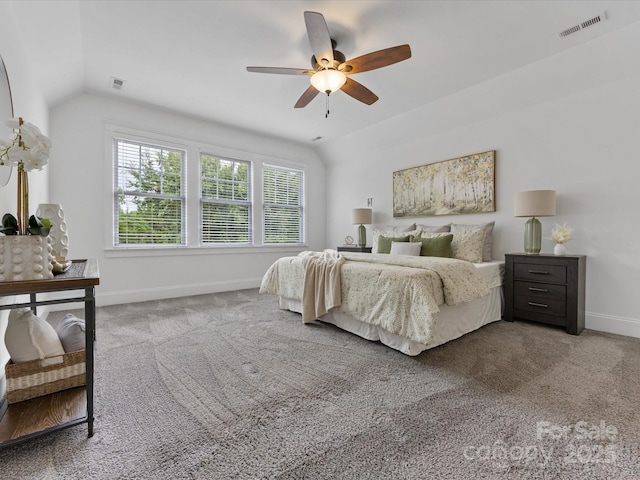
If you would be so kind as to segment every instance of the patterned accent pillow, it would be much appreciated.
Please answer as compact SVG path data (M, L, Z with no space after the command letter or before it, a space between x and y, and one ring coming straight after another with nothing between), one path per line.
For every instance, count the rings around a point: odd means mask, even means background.
M422 246L422 242L397 242L393 241L391 245L390 255L402 255L419 256L421 251Z
M415 226L417 230L422 230L426 232L433 233L437 233L450 232L451 230L450 231L451 224L448 224L440 226L436 226L420 225L419 224Z
M492 243L493 245L492 233L495 225L495 221L479 224L451 224L451 233L480 229L484 229L485 235L483 245L482 262L488 262L492 261Z
M481 228L480 229L464 231L453 232L453 239L451 244L452 252L452 258L468 261L474 263L481 263L482 261L483 244L485 235L485 230Z
M416 230L416 224L414 223L412 224L407 226L403 226L389 225L384 226L385 231L389 232L402 233L411 232Z

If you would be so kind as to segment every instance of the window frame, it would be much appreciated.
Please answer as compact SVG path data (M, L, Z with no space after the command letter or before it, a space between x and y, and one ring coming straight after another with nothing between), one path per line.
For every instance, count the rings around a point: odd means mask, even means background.
M227 158L207 152L201 151L198 158L199 174L198 180L199 192L199 221L198 219L199 242L200 246L253 246L254 217L253 213L255 206L253 191L253 185L254 181L251 161ZM216 198L212 197L205 197L203 190L203 155L224 162L231 162L234 164L242 164L246 165L247 171L247 199L245 200ZM248 219L247 226L247 242L205 242L204 237L205 224L204 223L204 204L231 205L246 206ZM232 180L232 189L235 190L236 181ZM217 181L220 182L220 176Z
M113 187L112 191L113 199L113 247L118 248L132 248L183 247L187 245L187 233L186 229L187 223L186 215L187 187L186 175L187 153L186 149L169 146L160 142L152 142L114 136L112 141L113 155L112 161L113 165ZM120 196L152 198L180 201L180 243L120 243L120 229L119 200ZM119 184L120 159L118 146L120 142L130 145L135 145L139 147L146 147L163 151L179 152L181 156L180 161L180 191L178 195L174 195L162 193L152 193L139 190L128 190ZM159 169L154 173L162 173Z
M105 122L104 127L105 136L104 149L105 158L103 187L106 194L102 205L106 221L103 238L105 258L113 258L225 254L239 253L246 254L275 253L296 255L307 245L279 244L265 244L263 240L262 171L265 164L302 171L304 176L304 205L307 206L308 165L297 161L244 150L240 150L168 134L149 131L127 126ZM186 245L180 246L162 244L126 245L114 245L114 195L115 169L113 145L114 138L154 145L161 145L173 149L180 149L186 151L184 178L184 194L186 198L186 213L185 217ZM201 152L221 158L232 159L248 162L251 166L252 185L251 189L252 207L252 244L201 244L199 215L200 211L200 164L199 159ZM305 238L307 222L305 209Z

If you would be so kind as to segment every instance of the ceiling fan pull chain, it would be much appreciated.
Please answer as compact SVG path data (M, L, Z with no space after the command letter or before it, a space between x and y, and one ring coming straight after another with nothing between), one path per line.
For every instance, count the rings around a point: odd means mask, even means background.
M326 111L325 118L328 118L329 112L329 97L330 93L331 92L327 91L326 102Z

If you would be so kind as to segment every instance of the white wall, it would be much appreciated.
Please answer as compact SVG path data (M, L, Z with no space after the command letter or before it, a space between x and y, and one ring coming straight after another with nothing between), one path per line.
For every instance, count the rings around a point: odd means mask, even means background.
M524 219L512 217L515 192L533 189L556 189L558 197L556 217L543 218L543 236L548 237L554 224L566 222L575 229L575 238L567 245L570 253L587 254L586 321L589 328L640 337L640 296L636 295L640 271L638 207L634 201L638 183L638 134L640 127L640 24L635 24L572 50L521 69L324 146L321 153L329 165L327 173L328 244L341 245L346 234L355 235L355 227L350 224L350 208L365 206L366 198L374 196L374 225L421 223L477 223L496 220L493 258L503 259L504 253L523 251ZM392 219L392 171L491 149L496 150L496 212L491 214ZM543 252L552 252L552 241L544 240ZM369 226L368 239L371 244L371 230Z
M34 75L32 74L28 56L22 47L19 24L15 19L11 6L4 2L0 2L0 52L6 67L12 92L14 115L23 117L27 121L36 125L46 134L48 133L48 109L39 86ZM29 174L31 213L35 213L37 204L46 201L48 193L48 166L42 172L33 172ZM16 176L14 172L7 186L0 188L0 217L5 213L9 212L16 215ZM3 385L4 367L9 358L3 342L7 319L8 311L0 311L0 367L0 385ZM10 303L15 297L1 297L0 304ZM7 119L0 119L0 124L4 124ZM1 388L0 400L4 392Z
M307 174L307 249L324 249L325 216L325 167L311 148L178 115L170 112L90 94L83 94L53 108L51 113L52 141L55 148L51 158L50 202L62 204L68 225L70 242L70 257L98 259L101 281L96 291L98 305L155 299L245 288L257 287L268 266L281 256L297 254L303 248L279 247L178 250L158 256L156 250L119 253L109 249L111 217L104 214L112 203L111 159L106 141L105 125L110 124L199 142L239 152L248 157L262 156L304 164Z

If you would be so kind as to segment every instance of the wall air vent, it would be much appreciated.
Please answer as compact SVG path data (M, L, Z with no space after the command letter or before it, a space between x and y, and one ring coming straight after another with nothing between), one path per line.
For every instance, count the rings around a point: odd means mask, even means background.
M606 12L602 12L602 13L590 19L584 21L578 24L564 30L557 34L562 38L577 32L588 27L595 25L601 22L606 20Z
M118 90L120 90L122 89L125 82L124 80L118 79L114 77L111 77L110 84L111 88Z

